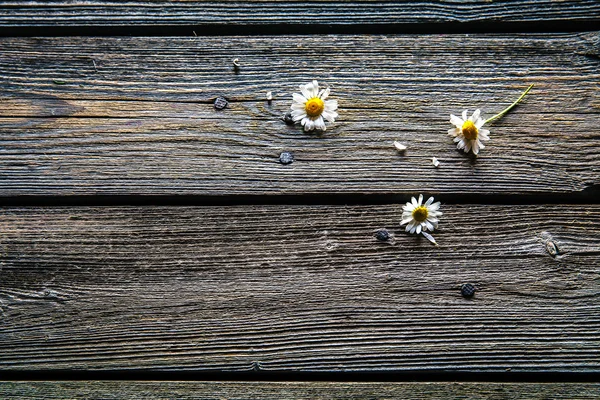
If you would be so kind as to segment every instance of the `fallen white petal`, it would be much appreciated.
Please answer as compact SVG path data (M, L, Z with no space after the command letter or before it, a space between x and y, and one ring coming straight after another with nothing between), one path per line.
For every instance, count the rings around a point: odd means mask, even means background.
M437 246L438 245L436 241L433 236L424 231L422 231L421 234L431 242Z
M271 101L273 99L272 92L270 91L268 91L266 95L266 99L269 101Z
M396 149L400 152L404 151L408 148L406 146L397 141L394 141L394 145Z
M440 163L438 159L435 157L432 158L432 162L435 168L439 167Z
M240 66L239 61L238 57L237 59L236 57L233 61L233 65L236 67L239 67Z

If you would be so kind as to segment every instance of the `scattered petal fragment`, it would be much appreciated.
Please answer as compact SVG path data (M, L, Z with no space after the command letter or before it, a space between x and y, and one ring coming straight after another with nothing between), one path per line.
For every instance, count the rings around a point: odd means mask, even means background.
M394 145L396 149L400 152L402 152L406 150L407 148L406 146L397 141L394 141Z
M432 158L432 162L434 166L434 167L438 168L440 164L439 160L435 157Z
M271 101L273 99L272 92L270 91L268 91L266 95L266 99L269 101Z

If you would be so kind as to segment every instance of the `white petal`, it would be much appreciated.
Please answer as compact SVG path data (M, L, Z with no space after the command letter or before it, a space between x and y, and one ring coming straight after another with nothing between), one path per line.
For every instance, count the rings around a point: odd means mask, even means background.
M473 144L472 149L474 154L477 155L479 152L479 144L478 146L479 141L477 140L475 140L471 143Z
M420 223L419 225L417 225L416 229L416 233L419 234L421 233L422 227Z
M295 102L291 105L291 109L294 110L300 110L305 111L305 105L303 104L295 103Z
M429 240L429 241L437 246L437 242L435 240L433 236L425 232L422 232L423 236Z
M401 221L400 225L404 225L412 221L412 217L408 217L410 218L405 218Z
M310 131L314 130L315 126L313 121L309 118L304 118L302 121L303 126L305 131Z
M323 117L328 121L333 123L334 121L335 123L335 119L338 115L337 113L333 111L329 111L325 109L322 114Z
M414 227L410 229L410 233L413 234L411 233L415 233L415 231L417 228L415 225Z
M297 93L293 93L292 96L293 96L293 100L299 104L305 105L304 104L309 100L304 96L302 95Z
M434 231L435 227L434 226L431 222L427 221L425 221L425 224L428 230L429 229L430 231Z
M300 90L303 96L307 99L308 99L312 98L311 94L312 92L313 91L309 89L309 86L312 87L311 83L306 85L302 85L300 86Z
M434 199L433 197L430 197L425 204L425 206L429 207L432 203L433 203Z
M466 121L468 118L467 119L468 111L469 110L464 110L462 114L462 117L463 121Z
M325 123L323 118L321 117L323 116L319 116L315 121L315 128L319 130L325 131L326 129Z
M432 162L435 168L439 167L440 163L438 159L435 157L432 158Z
M268 91L266 95L266 100L271 101L273 99L272 92L270 91Z
M464 148L465 153L467 153L471 150L472 144L470 140L469 140L465 142L465 150Z
M318 80L313 80L312 82L313 92L312 91L313 95L312 97L318 97L319 91L319 85L317 81Z
M292 112L292 117L294 122L298 122L298 121L302 120L308 116L304 113L294 114L294 112Z
M480 115L481 114L480 109L476 109L475 111L470 118L471 121L474 122L478 120Z
M405 231L406 229L406 233L407 232L411 231L411 229L414 229L415 223L417 221L413 221L407 225Z
M462 139L460 139L457 144L457 148L460 149L464 149L466 144L464 140Z
M405 207L404 208L405 210L410 212L414 211L415 207L415 205L410 202L407 202Z
M442 203L438 201L438 202L433 203L427 208L431 211L437 211L439 208L441 204Z
M454 136L458 135L461 131L461 129L457 127L458 128L452 128L448 130L448 135Z
M407 148L406 146L397 141L392 142L397 150L397 151L402 152L406 150Z
M423 199L423 195L421 193L419 196L418 202L419 206L422 204Z
M482 127L485 123L485 120L483 118L479 118L475 123L476 128L478 129Z
M324 100L329 96L330 92L330 88L326 88L320 92L319 97L322 99L320 100Z
M491 131L482 129L482 130L479 131L479 136L481 139L486 141L490 139L489 136L490 132Z
M325 108L329 110L329 111L333 111L337 110L338 106L338 104L337 100L328 100L324 102Z
M419 206L415 197L412 197L411 200L412 204L415 208Z
M451 114L450 118L450 122L458 128L460 129L464 123L464 119L462 119L452 114Z
M477 138L477 142L480 149L484 149L485 147L483 143L478 139Z

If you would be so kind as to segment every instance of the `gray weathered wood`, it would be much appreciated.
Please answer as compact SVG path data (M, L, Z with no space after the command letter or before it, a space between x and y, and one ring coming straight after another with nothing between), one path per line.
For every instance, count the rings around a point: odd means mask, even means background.
M600 206L570 205L536 206L443 206L444 217L436 234L439 248L398 228L400 205L384 206L247 206L229 207L5 208L0 211L0 370L125 370L132 369L215 371L451 371L600 372ZM389 244L376 241L372 231L385 226L396 236ZM474 283L479 290L471 301L460 296L460 285L467 282Z
M381 399L419 400L436 399L476 399L497 400L562 399L576 400L597 399L600 395L600 385L592 383L414 383L295 382L185 382L83 381L81 382L0 382L0 395L4 399L20 399L24 400L43 399L178 399L234 400L251 399L257 400L308 399L350 400Z
M28 1L7 1L0 4L0 27L63 26L139 26L168 25L172 26L225 25L230 29L236 24L253 25L308 24L312 25L389 24L488 22L490 29L503 22L532 22L545 21L596 22L600 20L600 4L595 0L573 1L529 0L523 1L429 1L376 2L372 1L250 1L241 2L189 1L69 1L63 0L50 2Z
M2 102L0 113L0 196L32 195L147 194L255 194L412 193L419 191L454 193L579 193L599 187L600 169L599 42L599 33L553 35L337 36L150 38L0 38L0 67ZM340 118L321 136L303 134L300 128L287 126L279 118L290 107L292 91L314 77L332 86L332 97L340 102ZM492 139L476 160L458 151L447 134L449 114L467 109L482 108L488 117L511 103L530 82L536 85L523 104L491 127ZM211 103L219 94L230 98L230 107L218 112ZM281 151L293 151L296 162L283 166L278 161ZM409 146L405 155L399 155L391 144L396 139ZM276 99L270 104L265 101L266 91L273 91ZM231 59L240 58L241 69L235 72ZM436 170L430 161L435 155L442 163Z

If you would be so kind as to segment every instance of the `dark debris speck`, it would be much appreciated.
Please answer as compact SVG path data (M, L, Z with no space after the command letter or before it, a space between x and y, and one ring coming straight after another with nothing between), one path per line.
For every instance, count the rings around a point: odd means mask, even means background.
M462 296L468 298L473 297L476 291L476 289L472 284L468 283L467 284L463 284L461 287L461 292Z
M279 162L282 164L286 165L290 164L294 162L294 157L292 153L288 152L282 152L279 157Z
M220 110L221 110L227 107L228 105L228 101L223 97L217 97L214 102L214 105L215 109Z
M291 112L287 112L283 117L283 121L287 124L289 125L293 125L294 123L294 121Z
M387 229L381 229L377 231L376 231L374 236L375 236L376 239L380 241L387 241L390 239L390 235Z

